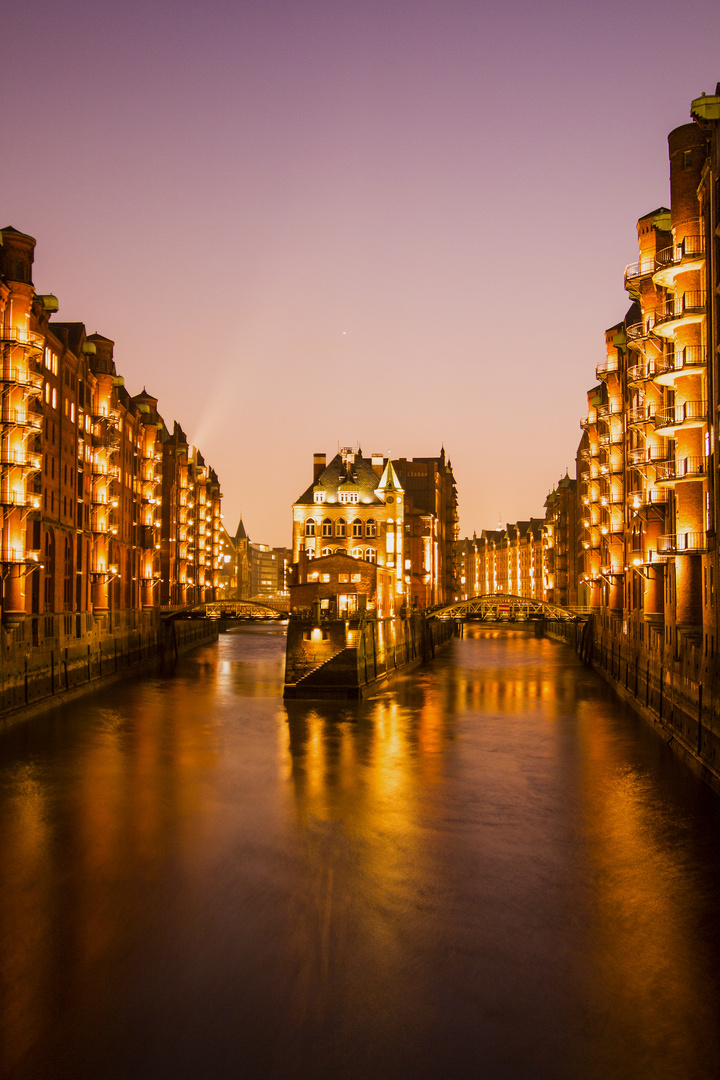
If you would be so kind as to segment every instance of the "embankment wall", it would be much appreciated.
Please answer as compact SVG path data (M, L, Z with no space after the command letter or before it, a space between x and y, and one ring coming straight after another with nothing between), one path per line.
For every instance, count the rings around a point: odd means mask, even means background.
M0 727L16 722L78 695L99 689L105 684L135 673L144 668L174 661L179 654L202 643L216 640L218 636L218 621L205 619L161 619L158 612L144 613L135 626L117 626L113 630L100 628L79 642L49 638L40 646L33 646L4 633L2 659L0 666Z

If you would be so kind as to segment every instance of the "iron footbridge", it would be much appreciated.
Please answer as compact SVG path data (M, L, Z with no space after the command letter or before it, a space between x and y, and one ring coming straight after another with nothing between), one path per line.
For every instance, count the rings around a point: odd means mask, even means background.
M220 601L174 607L163 608L161 612L163 618L187 617L196 618L243 618L266 619L286 619L290 613L288 604L249 600L225 600Z
M476 597L439 606L426 611L426 617L436 619L464 619L470 617L493 622L520 622L534 620L549 620L583 622L588 618L586 612L560 606L545 601L508 594L485 594Z

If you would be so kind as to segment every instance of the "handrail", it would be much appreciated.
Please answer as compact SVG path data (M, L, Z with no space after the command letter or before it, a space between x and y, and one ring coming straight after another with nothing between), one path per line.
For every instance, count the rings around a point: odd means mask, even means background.
M679 426L689 420L705 419L707 415L707 401L687 401L655 412L654 420L656 429L664 427Z
M23 345L28 345L34 348L42 349L44 344L44 336L36 332L23 328L15 326L4 327L0 327L0 341L8 343L13 343Z
M657 480L667 480L680 479L688 477L705 475L707 471L707 459L699 456L693 456L664 462L659 464L657 470Z
M658 251L655 257L655 270L665 269L671 266L680 265L684 259L690 256L697 256L705 254L704 236L687 236L679 243Z
M658 537L658 553L684 553L701 552L707 549L705 534L700 532L686 532L663 535Z
M703 313L706 309L706 292L702 290L692 290L670 299L660 306L656 314L655 325L659 325L682 317L687 314Z
M29 387L35 390L42 390L44 383L44 377L40 373L20 368L11 368L7 370L0 369L0 382L13 384L23 387Z
M656 376L672 371L681 371L689 367L704 367L706 363L705 352L704 348L700 346L686 346L680 350L676 350L674 354L659 356L656 361Z

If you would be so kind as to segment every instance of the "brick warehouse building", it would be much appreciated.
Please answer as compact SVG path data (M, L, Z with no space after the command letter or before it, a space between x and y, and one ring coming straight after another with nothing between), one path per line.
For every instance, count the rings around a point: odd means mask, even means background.
M453 598L454 555L453 546L457 536L457 490L451 468L442 451L440 457L392 461L379 454L364 458L360 449L347 447L340 450L328 464L325 454L314 454L313 482L293 505L293 562L298 563L301 552L309 559L341 553L393 569L396 597L416 606L424 607Z
M625 269L625 285L632 303L624 319L606 331L605 358L596 366L597 383L588 393L588 411L578 454L581 503L579 601L622 622L630 640L680 656L686 643L701 643L704 656L713 657L718 647L717 465L718 355L718 214L720 93L692 102L693 122L673 130L668 137L670 168L670 203L643 215L638 222L638 259Z
M3 576L2 623L15 642L50 649L137 624L140 613L158 610L161 603L214 600L217 586L221 501L218 479L197 451L188 448L177 425L172 437L157 410L157 400L144 391L131 398L115 366L113 341L98 334L87 335L83 324L55 321L58 305L54 296L36 294L31 280L35 239L6 227L0 249L0 321L2 408L0 415L0 507L2 511L1 559Z

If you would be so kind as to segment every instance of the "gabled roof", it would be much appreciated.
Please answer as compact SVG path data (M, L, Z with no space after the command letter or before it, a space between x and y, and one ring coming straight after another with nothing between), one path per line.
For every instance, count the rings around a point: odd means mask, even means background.
M370 460L355 454L355 460L347 463L342 454L338 453L327 465L316 482L310 485L296 501L296 504L314 504L314 490L322 490L325 494L325 502L330 503L339 502L339 491L358 491L360 504L382 504L383 500L375 493L383 485L373 468ZM393 469L391 475L397 489L402 491ZM387 467L383 478L389 472Z

